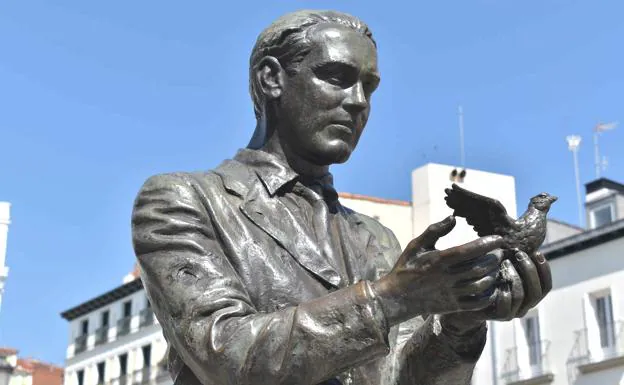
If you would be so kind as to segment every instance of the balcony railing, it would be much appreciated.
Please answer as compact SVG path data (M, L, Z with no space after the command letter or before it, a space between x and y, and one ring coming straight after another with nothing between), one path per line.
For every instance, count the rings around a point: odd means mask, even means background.
M132 318L133 317L130 316L119 319L117 323L117 336L123 336L129 334L130 332L131 320Z
M142 310L141 309L140 318L140 327L146 327L154 324L154 314L151 308L146 308Z
M620 321L601 325L597 325L597 328L579 330L575 332L575 341L567 363L568 382L573 384L579 372L584 373L606 369L618 365L624 365L624 322Z
M99 345L108 342L108 331L109 329L107 325L96 330L95 335L95 345Z
M624 322L620 321L601 325L595 330L583 329L575 332L575 343L569 358L568 363L572 363L578 365L588 364L607 360L618 357L624 356Z
M127 375L121 375L118 377L111 379L107 381L103 384L101 385L130 385L132 384L132 380L131 375L125 374Z
M87 341L88 335L83 335L76 337L74 343L74 348L75 354L77 354L85 351L87 347Z
M132 375L132 383L127 385L140 385L153 384L157 382L161 381L169 375L167 369L162 365L156 365L154 366L148 367L134 371Z
M540 377L544 377L544 381L551 381L553 377L552 371L549 364L548 357L548 351L550 342L546 340L542 340L534 344L518 347L517 346L506 351L506 358L501 375L501 379L508 384Z

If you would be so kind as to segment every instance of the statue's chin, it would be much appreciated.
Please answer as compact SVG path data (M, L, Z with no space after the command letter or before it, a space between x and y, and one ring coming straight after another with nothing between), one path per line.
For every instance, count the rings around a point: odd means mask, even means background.
M318 156L315 163L321 166L328 166L334 164L341 164L346 162L350 158L351 152L343 150L341 151L328 151L324 152L322 156Z
M340 164L344 163L349 159L351 155L353 150L350 145L345 142L340 140L341 141L336 141L323 150L322 157L325 165L336 164Z

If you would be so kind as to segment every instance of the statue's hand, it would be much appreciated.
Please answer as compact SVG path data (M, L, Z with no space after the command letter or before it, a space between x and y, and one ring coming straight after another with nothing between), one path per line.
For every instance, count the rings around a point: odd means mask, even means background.
M549 264L541 253L537 252L530 256L521 251L514 252L510 251L497 250L493 252L500 257L504 257L496 283L496 299L490 306L478 311L467 311L444 315L440 318L442 325L455 332L462 333L472 330L487 320L507 321L519 317L523 317L530 309L538 304L550 291L552 287L552 278ZM513 254L508 256L503 254Z
M463 245L443 250L434 249L437 240L451 231L455 225L455 219L451 216L443 221L429 226L424 233L410 242L389 274L372 284L379 299L387 320L391 326L419 315L428 314L442 314L463 311L472 311L482 309L490 305L496 299L494 287L500 262L498 254L487 254L500 247L503 239L498 236L487 236Z

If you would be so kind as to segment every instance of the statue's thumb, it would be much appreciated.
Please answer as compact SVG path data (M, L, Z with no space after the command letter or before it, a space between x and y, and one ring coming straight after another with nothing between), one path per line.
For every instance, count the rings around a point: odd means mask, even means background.
M450 233L455 226L456 222L455 217L451 215L443 220L434 224L430 225L420 237L420 246L426 249L431 249L435 247L435 245L439 238L443 237Z

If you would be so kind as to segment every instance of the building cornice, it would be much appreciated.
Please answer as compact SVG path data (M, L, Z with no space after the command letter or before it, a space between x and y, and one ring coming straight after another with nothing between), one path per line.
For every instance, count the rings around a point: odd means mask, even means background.
M103 294L63 312L60 314L63 318L69 321L73 320L81 316L108 305L118 300L141 290L143 286L141 279L135 279Z

